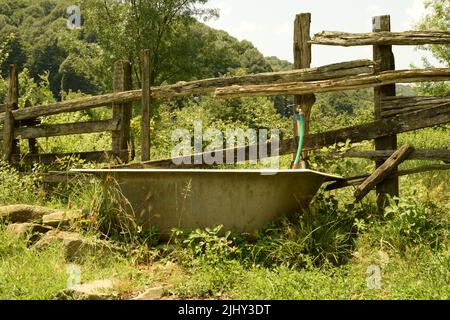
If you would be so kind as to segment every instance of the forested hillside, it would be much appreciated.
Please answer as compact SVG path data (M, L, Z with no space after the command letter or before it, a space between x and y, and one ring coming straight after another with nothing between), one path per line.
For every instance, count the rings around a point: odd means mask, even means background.
M0 65L4 76L8 65L14 63L22 70L26 67L35 81L39 81L41 75L48 73L50 87L54 96L59 97L62 91L81 91L85 93L97 93L111 90L111 70L115 60L124 59L135 61L136 57L126 44L120 47L120 39L113 29L106 35L107 30L103 30L98 41L95 31L96 26L89 25L81 30L71 30L67 28L67 7L73 2L62 0L1 0L0 5L0 43L7 43L6 47L9 57ZM249 41L239 41L222 31L212 29L190 17L186 23L176 25L171 33L176 35L164 40L164 58L159 61L155 84L168 83L240 73L255 73L273 71L272 66L277 70L282 64L284 68L291 66L275 58L266 59ZM99 24L107 26L109 21L100 18ZM86 15L91 14L99 14L91 11L86 11Z

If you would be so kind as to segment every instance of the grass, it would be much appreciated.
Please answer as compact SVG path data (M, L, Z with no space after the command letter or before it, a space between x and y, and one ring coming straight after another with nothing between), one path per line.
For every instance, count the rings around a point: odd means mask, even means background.
M2 226L0 230L0 300L20 299L27 300L41 300L56 299L60 291L68 287L69 275L68 266L74 264L80 268L80 279L82 283L102 279L114 279L118 281L117 289L120 295L126 295L128 291L144 288L152 283L154 279L151 275L141 271L126 257L116 254L101 255L95 254L88 255L81 260L72 261L69 263L66 259L64 248L61 244L55 243L41 250L37 250L27 246L28 240L24 238L19 238L12 235Z
M448 268L450 260L450 254L448 250L449 211L429 204L422 204L409 197L396 205L391 206L385 219L373 220L353 219L353 228L348 229L350 218L341 216L354 215L355 209L334 209L333 215L342 217L329 226L323 225L325 231L307 232L301 227L302 223L294 223L282 222L272 236L265 234L255 243L250 244L236 239L230 244L236 254L219 263L202 260L195 255L181 261L190 261L185 266L187 275L178 282L175 292L184 297L243 299L450 299L450 280ZM373 268L380 270L380 287L372 290L368 283L374 275ZM318 218L316 224L320 226L322 218ZM313 224L307 230L315 230ZM361 213L367 211L361 206ZM330 201L322 199L320 203ZM207 236L205 242L212 238Z
M82 282L106 278L120 279L118 290L121 298L129 298L133 292L152 285L173 284L172 293L181 298L224 299L450 299L450 253L449 248L450 196L449 172L430 172L401 178L401 198L391 203L384 217L376 214L374 191L360 203L353 203L352 188L318 194L308 210L270 225L264 230L252 235L223 234L220 226L189 232L174 229L174 236L169 244L157 244L152 232L145 232L131 222L130 218L125 214L113 188L105 188L94 180L75 181L49 189L38 182L35 175L43 168L34 168L36 173L23 177L4 163L0 163L0 205L16 203L45 205L50 207L87 209L91 211L90 218L82 224L74 227L85 236L106 239L122 246L126 254L101 255L93 254L76 263L80 266ZM0 299L56 299L59 291L67 287L67 262L62 246L54 245L40 251L27 247L27 239L12 237L1 223L0 230ZM446 148L449 144L448 131L437 128L399 135L399 144L413 141L416 148ZM348 176L371 171L373 163L363 160L331 161L314 155L313 164L316 169ZM429 163L422 161L409 161L401 165L406 168ZM291 157L282 157L282 166L289 167Z
M308 211L294 218L285 219L261 232L250 236L227 234L222 237L220 227L188 233L177 230L172 243L158 245L144 237L128 238L127 255L92 255L76 263L80 265L83 282L99 279L112 278L120 280L119 291L122 298L130 297L131 293L156 283L174 284L173 294L181 298L224 299L448 299L450 290L448 267L450 260L448 248L449 204L445 203L421 202L422 196L411 195L390 206L385 217L375 218L371 199L356 205L343 202L345 195L340 198L319 193ZM57 244L40 251L27 247L27 240L13 237L1 226L0 231L0 299L56 299L59 291L67 287L68 273L63 248ZM373 265L381 271L381 289L370 289L367 283L371 276L368 272ZM146 271L150 266L172 264L177 265L175 274L158 274ZM86 236L106 236L104 232L96 231L90 226L85 232ZM108 209L94 202L93 207Z

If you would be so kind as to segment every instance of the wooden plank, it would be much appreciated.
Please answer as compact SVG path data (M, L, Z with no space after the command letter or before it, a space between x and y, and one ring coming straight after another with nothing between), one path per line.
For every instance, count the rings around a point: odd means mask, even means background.
M383 30L383 32L361 33L352 33L333 31L323 31L316 34L310 42L312 44L320 45L343 46L354 46L375 45L379 46L390 45L410 45L414 46L432 44L450 44L450 31L417 31L395 32L391 32L387 30Z
M349 77L341 79L335 79L318 81L296 82L266 85L233 86L215 89L215 97L226 99L257 96L279 96L314 93L341 91L377 87L391 84L400 83L432 82L439 81L446 81L450 80L450 68L428 68L426 69L402 70L392 71L388 71L373 75L362 75Z
M198 94L213 93L217 88L238 85L247 85L251 84L256 85L276 83L294 82L299 81L312 81L328 79L333 79L362 74L373 74L373 63L371 60L363 59L332 64L314 68L301 68L294 70L246 75L242 76L213 78L188 82L182 82L172 85L156 87L152 87L152 93L154 98L161 98L191 95Z
M375 67L375 73L392 70L395 70L395 58L392 50L392 46L386 45L377 45L373 47L373 58L376 64ZM377 203L379 212L382 213L388 202L386 195L388 195L392 198L399 195L399 182L398 178L389 178L376 185L377 193ZM374 87L374 115L376 120L382 119L381 110L382 112L382 99L391 96L396 96L396 88L395 84L391 84L383 86ZM375 149L378 150L397 150L397 137L394 133L383 137L375 138ZM384 32L390 32L391 28L391 23L390 16L386 15L387 16L378 16L373 18L373 33ZM376 166L377 168L383 165L383 161L375 161ZM398 168L391 169L395 172Z
M385 117L384 118L397 115L402 113L406 113L421 110L438 106L441 106L450 104L450 97L383 97L381 103L381 117Z
M151 81L150 50L144 50L142 57L142 75L141 79L142 83L142 88L143 96L142 94L141 113L142 118L141 121L141 161L150 161L150 123L151 117L150 112L152 100L151 93Z
M313 81L325 79L331 79L362 74L373 74L373 62L369 60L356 60L347 62L339 63L316 68L258 74L235 77L225 77L200 80L156 87L151 88L152 99L190 96L196 94L202 94L213 93L217 88L235 85L279 83L301 81ZM38 106L25 110L23 109L14 111L14 115L17 120L53 115L68 112L80 111L110 105L114 103L120 104L141 101L142 97L142 90L130 90L132 91L105 94L92 97L88 97L45 105ZM4 120L4 115L0 115L0 122Z
M19 142L16 140L14 140L15 127L17 126L17 122L13 114L14 110L18 109L19 97L19 82L17 70L15 65L10 65L9 68L8 81L7 104L6 109L2 116L4 116L3 135L3 160L10 161L12 154L20 154Z
M63 113L80 111L105 106L109 106L113 103L125 103L139 100L141 96L141 90L134 90L125 92L108 94L89 97L49 104L47 105L37 106L27 109L21 109L14 111L14 115L17 120L22 120L39 117L59 114ZM4 118L0 113L0 122L2 122Z
M118 130L112 132L112 149L118 156L122 150L131 150L132 143L131 142L131 132L130 125L132 114L132 107L131 103L125 104L114 103L112 108L113 112L113 119L120 123ZM126 61L117 61L114 66L114 79L113 84L115 93L120 92L132 90L132 85L131 64ZM121 161L127 162L132 159L124 158ZM128 153L122 153L128 155Z
M45 137L50 137L70 135L79 134L94 133L117 130L120 126L117 121L113 120L100 120L98 121L81 122L73 123L58 124L48 125L44 125L33 127L22 127L15 130L14 135L15 139L29 139Z
M341 154L337 153L325 154L323 156L334 159L347 158L358 158L367 159L375 161L383 161L390 157L396 150L377 150L373 151L349 151ZM446 149L415 149L406 160L429 160L450 162L450 150Z
M398 177L415 174L423 173L433 171L437 171L450 170L450 164L437 164L433 165L420 166L416 168L401 170L394 174L391 173L390 177ZM330 191L352 186L360 185L363 182L371 175L368 174L347 178L343 180L327 185L324 190L326 191Z
M307 43L310 41L311 15L310 13L303 13L296 16L294 27L294 68L299 69L310 68L312 59L311 44ZM309 133L311 110L316 100L314 93L304 95L294 95L294 102L293 113L301 113L304 115L305 123L305 135ZM303 160L300 166L303 168L307 168L307 154L306 152L301 155ZM293 117L294 136L298 140L297 120Z
M345 128L321 133L306 135L304 139L304 150L310 151L333 145L340 142L346 142L348 138L354 143L377 138L392 134L407 132L450 122L450 105L443 108L437 107L385 119L381 119L370 123ZM294 139L289 139L280 142L280 146L278 150L280 155L290 154L296 151L296 143ZM167 166L172 166L174 160L170 159L164 159L155 161L144 162L143 165L162 167ZM178 162L187 162L194 163L194 154L186 157L181 157L174 159ZM236 156L238 150L244 150L246 159L249 159L249 154L250 146L238 148L233 149ZM213 156L212 152L202 153L202 156L206 155ZM226 154L226 150L218 150L219 153ZM267 150L271 150L271 145L267 144Z
M387 178L388 178L391 173L395 175L397 170L398 165L403 162L414 149L411 145L407 144L399 149L380 166L359 186L357 188L354 194L356 201L361 201L372 189L378 185ZM384 208L384 202L383 204L383 210Z

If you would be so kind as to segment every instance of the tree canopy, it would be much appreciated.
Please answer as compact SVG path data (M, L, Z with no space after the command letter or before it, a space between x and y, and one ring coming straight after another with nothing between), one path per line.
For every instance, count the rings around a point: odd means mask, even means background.
M428 9L428 13L423 17L422 21L418 24L418 28L422 30L450 30L450 0L427 0L425 3L426 8ZM426 50L430 50L433 55L439 62L448 67L450 67L450 45L432 45L426 46ZM420 85L421 90L424 94L435 95L445 95L450 94L450 87L449 83L441 82L443 83L424 83ZM424 63L429 66L432 65L424 58Z

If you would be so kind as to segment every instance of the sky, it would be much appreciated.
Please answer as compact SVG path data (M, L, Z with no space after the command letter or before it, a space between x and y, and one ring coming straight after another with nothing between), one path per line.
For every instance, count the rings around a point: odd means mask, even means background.
M249 40L266 56L276 56L281 59L293 62L293 26L296 13L308 12L312 13L311 35L326 30L360 33L361 32L372 32L372 16L391 14L391 31L401 31L414 30L414 23L420 20L425 12L423 0L210 0L208 7L220 9L220 17L206 22L211 27L224 30L239 40ZM355 59L372 58L372 47L368 46L347 48L315 45L313 49L312 67ZM422 66L422 57L426 56L436 67L440 64L427 52L411 46L394 46L394 51L397 69L408 69L413 64L418 67Z

